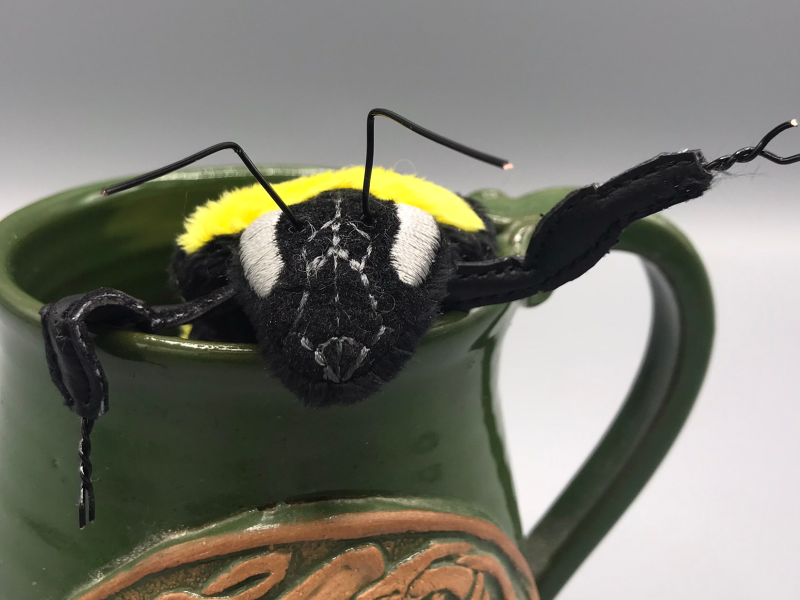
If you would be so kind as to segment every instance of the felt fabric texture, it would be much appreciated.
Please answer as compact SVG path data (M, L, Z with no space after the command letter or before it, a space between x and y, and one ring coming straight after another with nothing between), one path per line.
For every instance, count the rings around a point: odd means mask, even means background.
M184 233L178 238L178 245L189 254L196 252L212 240L220 236L239 233L264 214L279 209L260 184L227 191L218 199L198 208L187 220ZM370 194L379 199L415 206L434 216L437 222L470 232L477 232L484 229L484 223L465 200L449 190L416 176L399 174L391 170L375 167L372 172ZM273 185L274 189L287 205L298 205L328 190L341 189L362 190L364 167L352 167L298 178Z
M623 229L635 221L674 205L701 196L711 185L714 175L704 167L705 161L699 150L660 155L629 170L601 185L592 185L572 192L543 217L535 229L524 257L508 257L480 262L464 262L458 265L456 276L448 284L448 295L444 302L445 310L467 310L473 307L507 302L527 297L538 292L552 290L578 277L592 267L616 244Z
M232 286L226 286L196 300L179 305L155 307L112 288L101 288L84 294L70 296L44 306L40 311L46 358L51 378L63 397L68 408L83 418L95 420L109 410L108 385L105 374L96 352L94 340L87 326L91 323L146 332L152 332L189 322L224 306L233 298L234 292Z

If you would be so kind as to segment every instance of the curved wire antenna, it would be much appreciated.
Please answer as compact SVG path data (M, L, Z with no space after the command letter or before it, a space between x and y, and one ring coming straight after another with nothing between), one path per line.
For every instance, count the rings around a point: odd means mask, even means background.
M760 156L780 165L786 165L800 162L800 153L786 157L781 157L765 149L768 144L777 136L784 131L798 126L798 119L793 119L777 126L767 133L759 142L756 146L743 148L731 154L722 156L712 161L708 162L705 166L705 170L725 171L732 167L735 163L744 163L749 162Z
M506 160L471 148L435 133L414 123L394 112L383 108L375 108L369 112L367 120L367 144L365 168L362 196L362 206L363 218L366 223L371 223L372 217L369 209L368 202L374 154L374 120L376 116L386 117L414 132L430 140L456 151L481 161L507 170L513 168L513 164Z
M144 183L158 178L175 171L208 156L223 150L230 149L236 153L248 169L267 192L296 229L302 229L303 225L295 216L271 185L264 177L253 162L240 146L233 142L224 142L212 146L183 159L145 174L111 186L102 190L100 194L107 196L136 187Z
M95 520L95 498L92 480L92 465L90 457L92 448L90 438L91 433L96 420L85 418L81 418L81 438L78 448L78 454L80 461L79 472L81 481L80 488L80 494L78 508L80 529L85 528L87 523Z

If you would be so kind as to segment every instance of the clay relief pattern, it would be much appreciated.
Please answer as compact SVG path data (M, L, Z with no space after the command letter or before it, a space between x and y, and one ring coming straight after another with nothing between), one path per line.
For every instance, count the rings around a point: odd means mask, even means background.
M275 552L237 562L202 586L202 592L184 591L172 591L160 593L154 597L158 600L198 600L206 598L223 598L227 600L252 600L275 597L284 600L309 600L314 599L337 600L451 600L517 600L517 593L509 575L499 560L491 555L477 553L471 543L433 543L421 552L400 563L386 575L387 567L385 555L378 545L370 544L348 550L304 576L285 586L292 555L287 552ZM148 598L154 595L138 592L130 598ZM283 588L283 593L274 596L269 593Z
M248 532L244 532L237 538L227 537L221 554L209 550L207 545L185 544L192 551L183 553L180 544L149 558L147 569L133 567L128 571L99 583L73 598L80 600L538 600L538 594L521 556L506 554L514 545L505 537L503 543L504 551L490 540L478 538L466 532L408 533L347 539L325 539L276 544L254 548L247 540Z

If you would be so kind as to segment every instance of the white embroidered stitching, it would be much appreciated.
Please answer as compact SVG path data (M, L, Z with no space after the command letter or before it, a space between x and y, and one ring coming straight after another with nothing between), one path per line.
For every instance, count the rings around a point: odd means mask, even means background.
M438 227L433 217L420 209L410 205L400 204L395 206L400 224L391 249L390 260L401 281L410 286L416 287L422 284L428 276L440 244L440 235Z
M303 348L313 353L315 362L323 368L323 379L337 383L348 380L352 375L364 362L372 347L378 342L388 329L383 323L383 319L378 310L378 303L372 291L369 279L365 271L367 262L373 251L372 237L351 221L345 221L354 231L369 242L363 256L358 260L351 258L348 249L340 246L342 239L339 233L342 226L341 197L336 197L335 202L336 210L335 215L318 229L312 229L311 235L307 238L307 242L313 241L320 232L327 229L331 229L331 244L326 251L309 261L304 247L301 252L304 263L308 286L312 276L316 276L327 263L329 259L333 260L337 330L340 328L340 298L338 288L338 260L346 261L350 268L358 274L368 299L373 316L380 324L378 331L368 346L346 336L334 336L316 346L303 334L296 333L300 338L300 343ZM324 350L333 343L338 344L340 355L342 350L342 344L347 343L355 347L361 346L359 354L344 374L335 372L324 356ZM304 311L310 293L308 287L304 291L299 304L293 325L293 329L297 328Z

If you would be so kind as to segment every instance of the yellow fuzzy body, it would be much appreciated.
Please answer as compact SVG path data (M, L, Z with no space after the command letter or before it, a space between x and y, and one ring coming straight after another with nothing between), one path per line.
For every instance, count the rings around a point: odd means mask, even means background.
M215 237L222 235L240 233L263 214L279 209L259 183L223 193L220 198L197 208L186 220L184 233L177 240L182 249L190 254L198 250ZM466 201L447 189L415 176L399 174L391 170L376 167L372 173L370 193L378 199L416 206L432 215L438 222L471 232L484 230L483 222ZM297 204L310 199L325 191L336 189L362 189L364 173L364 167L353 167L302 177L274 185L275 190L287 205Z

